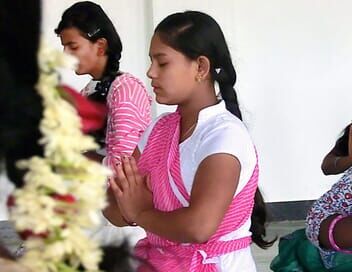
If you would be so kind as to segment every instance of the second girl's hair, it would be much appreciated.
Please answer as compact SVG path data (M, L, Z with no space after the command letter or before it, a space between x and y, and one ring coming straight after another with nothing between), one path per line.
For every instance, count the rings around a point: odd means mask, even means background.
M96 89L97 90L96 99L93 100L106 101L106 96L112 82L116 77L118 75L122 49L122 44L119 36L113 24L101 7L101 6L89 1L82 1L74 4L64 12L58 26L55 30L55 33L59 35L65 29L73 27L78 29L83 37L94 43L101 38L105 38L107 41L107 50L106 52L108 59L102 78Z
M212 17L204 13L196 11L188 11L180 13L176 13L167 17L156 27L155 31L164 43L183 54L190 59L195 60L200 56L204 56L208 58L210 62L210 72L213 80L217 81L219 85L221 95L226 104L226 108L233 114L242 120L242 116L240 111L236 93L234 89L234 85L236 81L236 74L224 35L220 27ZM255 194L255 203L252 215L252 221L251 230L253 234L253 241L262 248L266 248L272 245L275 240L268 242L264 240L265 234L266 211L263 199L258 188Z

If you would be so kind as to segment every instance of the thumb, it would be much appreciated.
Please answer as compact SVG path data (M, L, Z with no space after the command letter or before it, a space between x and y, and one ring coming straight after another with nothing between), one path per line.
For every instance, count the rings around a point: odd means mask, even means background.
M152 186L151 181L150 174L149 174L145 176L145 182L148 189L149 190L152 192Z

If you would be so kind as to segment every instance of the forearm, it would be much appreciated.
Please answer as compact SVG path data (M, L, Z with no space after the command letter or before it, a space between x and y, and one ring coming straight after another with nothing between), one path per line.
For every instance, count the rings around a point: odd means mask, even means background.
M321 167L324 174L327 175L339 174L342 173L352 166L352 157L350 156L342 156L342 157L330 155L325 158L323 162Z
M350 249L352 246L352 236L351 232L352 226L352 216L347 216L349 217L344 218L336 224L334 230L333 229L334 235L333 234L334 238L336 244L343 249ZM322 222L320 226L319 235L319 240L322 245L326 248L332 250L334 250L331 245L329 238L329 229L331 222L335 219L338 214L337 214L330 216L324 220Z
M187 208L181 208L171 212L167 212L159 211L155 209L142 212L138 217L136 223L147 231L149 231L157 235L172 241L184 243L201 243L206 242L215 231L216 228L211 228L206 220L203 220L193 212L191 208L185 207Z

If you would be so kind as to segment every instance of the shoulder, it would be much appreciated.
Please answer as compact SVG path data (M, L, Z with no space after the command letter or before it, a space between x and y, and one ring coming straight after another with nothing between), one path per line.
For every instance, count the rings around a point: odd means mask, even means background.
M133 75L129 73L124 73L120 75L116 77L116 78L112 83L111 87L112 89L116 89L123 86L130 86L139 87L145 89L147 89L146 88L143 82L139 79Z
M142 81L136 77L128 73L124 73L117 77L112 83L109 94L108 101L127 101L135 103L133 104L144 105L142 104L151 105L152 99Z
M255 148L249 132L241 120L229 112L224 112L209 119L204 123L200 125L198 137L198 144L196 144L195 157L198 162L200 162L212 154L223 153L229 154L239 159L242 167L248 164L248 162L255 161Z
M231 144L232 141L238 141L242 139L247 141L251 143L252 141L251 137L246 127L242 121L238 118L229 112L224 112L213 117L208 120L203 124L201 124L201 130L202 134L201 136L203 140L209 137L216 137L217 140L226 141L231 141L227 144Z

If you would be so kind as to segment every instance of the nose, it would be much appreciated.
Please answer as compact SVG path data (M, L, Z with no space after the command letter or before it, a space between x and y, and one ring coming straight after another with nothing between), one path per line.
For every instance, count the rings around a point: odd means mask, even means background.
M156 77L155 68L154 70L153 65L152 63L147 71L147 74L146 72L147 77L151 79Z
M64 47L63 51L68 54L73 55L73 54L72 50L68 47L64 46Z
M66 53L70 54L70 51L68 47L64 46L63 51Z

